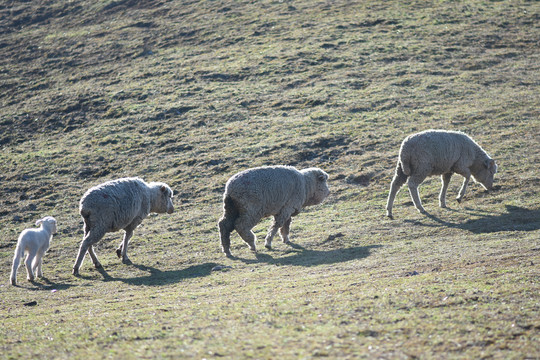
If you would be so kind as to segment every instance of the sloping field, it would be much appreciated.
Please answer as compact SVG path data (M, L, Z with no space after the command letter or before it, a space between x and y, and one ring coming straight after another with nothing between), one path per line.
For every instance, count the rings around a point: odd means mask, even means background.
M0 357L7 359L166 358L249 359L382 358L540 359L540 3L533 1L463 1L441 2L347 1L249 1L23 0L0 3ZM221 254L217 222L221 215L224 184L231 175L250 167L277 164L320 167L329 173L331 194L325 203L307 209L292 221L292 246L275 241L274 251L265 249L261 241L271 221L266 219L254 229L259 239L257 254L250 251L236 233L232 235L232 259ZM401 140L410 133L432 128L467 132L499 163L495 190L487 194L479 184L471 184L463 203L454 202L462 179L456 175L449 186L447 210L438 207L439 178L430 178L420 187L427 216L415 211L405 186L396 199L393 221L386 218L384 208ZM70 274L83 233L77 202L88 188L107 180L138 175L148 181L165 181L175 190L175 214L151 216L136 230L130 246L131 265L123 265L114 253L122 233L107 234L96 249L104 268L98 272L87 258L77 278ZM57 218L59 230L44 261L44 279L27 283L24 268L19 269L19 286L7 285L18 233L46 214Z

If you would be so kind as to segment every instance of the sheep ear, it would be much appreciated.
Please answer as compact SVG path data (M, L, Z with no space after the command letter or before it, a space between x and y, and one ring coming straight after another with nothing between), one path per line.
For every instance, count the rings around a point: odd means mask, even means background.
M484 162L484 166L489 170L494 173L496 170L496 165L494 160L492 159L486 159Z
M322 181L326 181L328 177L326 177L328 176L324 174L320 174L318 177L318 180L322 182Z
M491 158L489 165L489 167L488 167L490 171L494 174L495 174L497 170L497 166L494 160L492 159Z
M36 221L35 225L38 226L43 222L43 219L40 219Z
M166 187L162 185L160 188L161 192L165 193L167 191Z

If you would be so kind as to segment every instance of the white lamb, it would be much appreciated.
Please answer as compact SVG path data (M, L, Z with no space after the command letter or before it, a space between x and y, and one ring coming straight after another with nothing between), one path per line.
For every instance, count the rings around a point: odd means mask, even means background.
M274 223L270 228L265 239L265 247L271 249L272 240L279 229L283 243L289 243L289 232L292 216L296 216L304 207L319 204L330 194L327 184L328 175L323 171L317 168L309 168L300 171L290 166L274 166L270 167L261 167L249 169L236 174L227 181L223 198L224 215L219 222L219 227L222 249L225 255L230 256L230 234L235 229L252 251L256 251L256 236L251 230L263 217L274 216Z
M136 227L151 213L166 213L170 214L175 210L172 203L173 193L167 184L159 182L147 183L139 178L123 178L103 183L90 189L82 197L80 203L80 213L84 221L84 235L73 270L73 275L78 275L81 264L87 251L90 256L96 268L101 268L100 264L93 249L93 245L97 243L107 232L115 232L123 229L125 233L122 241L116 251L118 257L122 259L122 263L130 263L127 254L128 243Z
M19 237L14 256L10 280L12 285L16 285L16 278L21 258L26 254L25 264L27 272L27 279L34 282L35 276L43 278L42 265L43 256L49 248L52 237L57 232L57 222L52 216L48 216L36 221L36 226L40 225L39 228L26 229L22 231Z
M442 175L442 186L439 198L440 207L446 208L446 193L452 173L458 173L465 178L457 199L459 203L464 196L471 175L488 190L492 190L494 177L497 167L494 160L472 139L462 132L439 130L429 130L410 135L402 142L395 174L392 181L386 208L388 217L393 218L392 211L394 199L400 188L408 179L408 185L411 197L415 206L419 212L425 213L418 192L418 187L428 175Z

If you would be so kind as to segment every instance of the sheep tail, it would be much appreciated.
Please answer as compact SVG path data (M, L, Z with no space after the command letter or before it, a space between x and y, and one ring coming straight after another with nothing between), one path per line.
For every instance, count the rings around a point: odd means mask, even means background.
M81 209L80 211L80 215L85 219L88 219L90 215L90 211L85 209Z
M411 175L411 171L410 166L408 159L400 159L400 160L396 169L396 175L401 176L399 177L403 176L407 177Z
M230 227L234 228L234 223L237 218L238 218L239 214L238 210L233 200L229 195L225 195L223 200L224 202L224 214L223 218L226 219L229 226Z
M89 210L83 209L80 212L81 216L82 216L85 223L89 228L91 226L90 219L91 212Z

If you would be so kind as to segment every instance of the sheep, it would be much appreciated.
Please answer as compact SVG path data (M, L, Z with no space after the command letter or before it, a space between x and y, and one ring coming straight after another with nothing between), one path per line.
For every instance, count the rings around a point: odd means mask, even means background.
M25 265L27 272L27 281L34 281L35 277L43 277L42 266L43 256L49 248L52 237L57 231L57 222L55 217L47 216L36 221L36 226L40 226L39 228L25 229L20 233L14 255L10 281L12 285L16 285L16 278L21 258L26 253Z
M96 256L93 247L106 233L119 231L123 229L125 233L122 241L116 251L117 256L126 264L131 263L127 255L128 243L136 227L151 213L173 213L174 209L172 201L173 193L171 189L167 184L159 182L147 183L139 178L123 178L109 181L89 189L81 198L79 211L84 221L84 236L73 269L73 275L78 275L80 267L87 251L97 269L102 267Z
M227 181L223 198L223 205L224 213L218 224L222 249L226 256L231 257L230 246L230 234L234 229L248 245L252 251L256 251L256 236L251 230L263 217L274 216L274 223L269 229L265 239L265 248L272 249L272 240L279 229L283 243L289 243L289 231L292 217L297 215L304 207L322 203L329 194L327 182L328 174L319 168L308 168L300 171L291 166L268 166L248 169L234 175Z
M392 208L395 197L402 185L408 180L408 185L411 197L415 206L420 213L426 213L419 196L418 187L427 176L441 175L442 181L442 186L439 197L439 204L441 208L446 208L446 193L452 173L458 173L465 178L456 200L461 203L471 176L475 181L480 183L488 191L493 188L494 175L497 171L497 166L494 160L471 138L463 132L439 130L429 130L410 135L404 139L401 146L397 165L391 185L386 208L388 217L392 219Z

